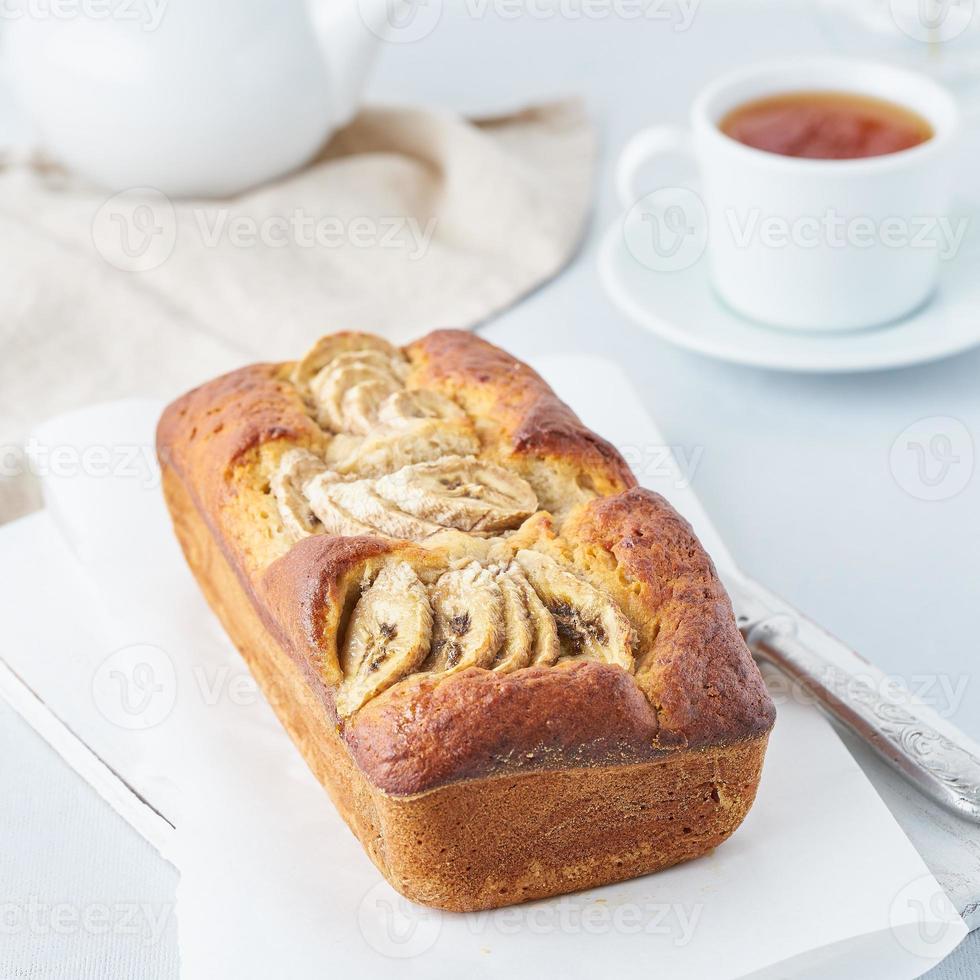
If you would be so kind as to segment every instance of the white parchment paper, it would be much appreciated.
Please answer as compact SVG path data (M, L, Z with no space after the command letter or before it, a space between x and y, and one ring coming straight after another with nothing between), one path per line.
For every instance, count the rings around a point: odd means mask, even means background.
M176 859L181 872L178 906L182 975L190 980L284 976L294 980L351 973L359 977L532 977L654 974L674 980L760 976L820 976L901 979L922 974L958 943L966 931L952 906L850 755L820 714L783 693L757 802L735 837L704 859L621 885L489 913L459 915L418 908L396 894L372 866L293 747L200 597L175 548L155 481L117 472L96 476L82 468L70 477L45 476L48 505L74 552L112 610L115 678L92 684L91 694L125 737L126 706L112 706L116 687L130 708L151 696L141 718L152 718L130 763L147 782L164 779L176 787ZM618 370L601 362L556 357L539 368L590 424L609 435L626 453L654 451L664 443ZM59 419L38 431L39 446L147 446L159 406L121 402ZM691 518L720 565L729 560L682 478L659 465L643 477Z

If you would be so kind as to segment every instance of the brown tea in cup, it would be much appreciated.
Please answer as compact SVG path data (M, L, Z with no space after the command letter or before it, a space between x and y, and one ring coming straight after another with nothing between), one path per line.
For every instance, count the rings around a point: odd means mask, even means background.
M727 113L718 126L726 135L750 147L785 156L819 159L851 159L887 155L919 145L932 137L933 131L930 123L913 111L890 101L860 94L835 91L799 91L768 96L745 103Z

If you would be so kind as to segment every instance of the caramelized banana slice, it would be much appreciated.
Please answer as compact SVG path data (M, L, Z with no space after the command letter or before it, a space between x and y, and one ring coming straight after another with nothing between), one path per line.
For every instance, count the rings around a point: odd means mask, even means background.
M316 533L318 521L303 490L305 483L328 470L323 460L307 450L296 448L284 453L277 469L270 479L270 489L277 502L280 516L284 527L293 538L297 539Z
M393 365L396 373L402 374L407 373L407 363L399 350L387 341L374 335L354 333L339 333L325 336L319 339L295 366L292 372L291 379L304 393L308 384L323 368L341 355L356 352L362 355L367 352L376 352L385 356Z
M530 485L520 477L495 464L482 462L473 457L453 456L430 462L410 465L378 480L375 485L378 494L398 505L402 510L441 525L467 531L500 531L516 526L537 509L537 499Z
M516 562L511 562L508 568L508 574L519 587L523 595L534 637L530 663L534 665L553 665L561 655L561 647L555 620Z
M594 660L617 664L632 672L634 666L632 650L632 630L628 621L610 597L561 566L548 556L535 551L520 550L515 557L554 619L564 658Z
M370 476L382 476L414 463L437 460L447 455L469 455L479 451L479 441L468 422L420 419L410 424L380 428L369 434L355 448L344 451L333 465L338 472Z
M504 639L505 622L501 591L490 572L474 561L461 568L444 572L429 591L434 617L431 651L423 666L424 671L449 672L472 667L488 667L492 665Z
M376 420L376 411L385 398L402 388L402 382L395 372L391 359L380 352L368 350L341 353L323 368L310 382L310 391L317 409L317 422L335 432L355 432L363 434L372 428Z
M405 389L389 395L380 407L377 416L379 422L393 426L405 426L421 419L457 420L466 418L465 412L452 400L438 392L424 389Z
M363 535L374 536L378 533L374 527L359 519L356 514L351 513L333 499L330 492L331 487L338 482L339 478L335 472L330 471L319 475L308 481L303 490L313 513L323 526L327 533L344 536L354 536Z
M418 668L429 649L432 631L432 612L425 588L408 563L398 562L384 566L370 587L364 591L351 613L340 657L345 678L338 691L336 701L338 713L343 717L350 715L370 699Z
M323 489L326 496L340 509L376 531L392 537L420 541L441 530L440 526L405 513L389 501L375 494L371 481L360 480L348 483L340 482L325 485Z
M492 665L492 669L501 673L506 673L527 666L532 659L535 637L534 625L531 619L523 589L510 572L497 570L496 580L501 592L504 627L504 637L503 642Z
M391 384L388 378L361 381L346 390L341 398L340 413L346 431L362 435L371 431L377 424L379 410L390 395Z

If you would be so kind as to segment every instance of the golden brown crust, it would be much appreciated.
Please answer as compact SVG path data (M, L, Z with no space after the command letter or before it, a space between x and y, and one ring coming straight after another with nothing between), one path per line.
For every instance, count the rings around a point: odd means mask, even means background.
M286 365L255 364L230 372L186 393L165 409L157 428L157 452L162 464L171 466L183 478L213 533L246 577L256 572L260 564L255 555L255 543L245 534L237 534L235 526L241 516L234 511L241 504L246 488L241 482L249 463L264 447L277 444L315 448L323 444L324 434L307 413L301 397L287 379Z
M438 329L405 348L413 366L412 381L418 385L432 387L456 397L472 416L493 421L500 433L501 454L513 457L537 459L576 469L599 494L616 493L636 485L636 480L623 458L611 444L585 427L570 408L557 398L546 382L531 368L495 346L468 332Z
M422 675L413 678L365 706L344 733L356 761L373 783L391 794L415 794L455 781L503 773L633 762L661 756L665 750L658 740L658 717L629 674L615 666L592 662L576 662L555 667L532 667L518 673L501 675L473 668L442 681Z
M770 730L775 718L774 708L755 664L737 628L730 601L711 560L698 541L689 523L661 496L641 487L621 494L592 501L565 530L566 535L606 549L615 561L618 577L626 581L633 605L641 607L651 624L649 642L637 666L636 682L654 698L664 735L670 733L691 747L755 736Z
M264 573L260 582L258 606L264 613L269 627L279 638L283 646L307 674L328 711L333 712L333 699L327 685L340 679L329 674L329 660L322 657L325 649L336 644L336 624L330 621L331 613L343 608L344 600L344 584L352 574L359 578L365 562L391 554L394 549L390 542L374 537L339 537L327 535L315 535L300 541L285 555L272 564Z
M640 488L616 449L587 430L532 369L469 333L439 330L406 348L408 386L434 389L459 403L477 428L484 454L520 471L556 517L541 512L514 535L515 547L535 547L569 564L623 609L635 634L635 674L612 663L578 661L520 669L508 675L477 667L442 677L415 673L379 694L341 723L334 705L340 674L338 648L353 601L385 560L406 559L416 571L438 573L447 559L432 549L380 537L317 534L293 543L269 519L268 463L296 446L319 452L327 440L300 391L289 381L293 365L254 365L216 379L169 405L158 427L158 444L167 498L189 561L287 727L375 861L405 894L448 908L484 908L631 876L702 853L731 833L751 803L774 711L737 627L719 576L688 525L660 496ZM647 781L636 796L688 816L695 836L669 847L667 825L624 828L611 848L587 846L589 819L567 831L569 847L578 848L577 871L564 874L553 855L532 852L509 864L503 852L492 852L491 861L509 868L499 892L490 863L468 878L444 879L420 856L428 845L461 849L476 868L470 842L450 837L447 806L498 807L511 780L532 810L535 794L552 792L571 802L579 791L620 793L624 772ZM704 772L725 770L724 786L738 784L737 805L697 812L692 786L667 800L661 781L706 765ZM268 687L264 675L272 660L289 681L287 696ZM527 861L542 868L555 864L542 881L528 879ZM420 829L426 820L446 823L434 837ZM641 830L659 841L651 850L637 837ZM356 335L344 335L343 347L357 349ZM238 606L234 617L226 610L233 592ZM566 781L568 773L579 773L576 790ZM221 556L201 562L203 550Z
M315 446L323 440L322 432L309 416L299 395L287 379L284 365L255 364L230 372L186 393L167 407L158 425L157 445L160 458L184 474L194 474L193 486L209 494L209 502L218 499L225 488L232 467L258 446L267 442L283 439L300 446Z

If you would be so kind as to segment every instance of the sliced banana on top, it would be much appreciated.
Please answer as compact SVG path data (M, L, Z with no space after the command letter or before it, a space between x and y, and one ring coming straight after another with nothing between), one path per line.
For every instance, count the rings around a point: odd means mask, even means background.
M502 594L505 629L505 638L492 666L495 671L505 673L531 665L551 665L557 661L561 653L556 622L515 561L505 565L491 566Z
M537 510L537 498L529 483L499 465L481 461L471 456L452 456L429 462L410 465L377 480L375 486L379 495L395 503L404 511L446 527L453 527L466 531L496 532L517 526Z
M555 620L516 562L511 562L505 574L516 583L523 596L534 635L530 665L552 665L558 660L562 652Z
M313 346L293 368L291 380L304 391L310 380L326 366L341 355L353 352L363 355L368 352L380 353L390 360L396 372L400 375L407 374L408 364L402 353L387 341L374 335L354 333L340 333L323 336Z
M304 492L312 511L328 534L354 536L377 534L375 528L357 517L334 499L331 489L340 479L334 471L328 471L313 478L305 484Z
M337 696L338 711L345 716L388 687L412 673L422 671L443 676L473 667L504 673L563 660L595 660L633 670L632 628L612 598L544 554L523 549L511 563L485 566L477 560L467 560L442 573L428 589L405 561L387 564L359 599L350 618L340 659L345 678Z
M388 396L378 409L377 418L380 423L393 426L405 426L421 419L457 420L466 418L466 414L454 401L438 392L426 389L404 389Z
M379 411L391 393L391 383L389 378L373 378L358 382L345 391L340 402L340 417L344 426L344 431L364 436L377 426Z
M491 573L476 562L472 562L459 569L452 569L442 574L429 591L434 619L431 650L421 669L434 672L453 672L470 667L488 667L492 665L504 641L505 631L504 600L499 586Z
M441 530L441 526L406 513L374 492L372 480L330 483L323 486L323 492L331 502L358 521L380 533L396 538L420 541Z
M502 596L502 607L504 626L504 639L491 668L499 673L505 673L525 667L530 663L534 652L535 636L535 624L532 620L525 593L515 576L503 570L495 576Z
M337 355L313 377L308 386L317 409L317 422L335 432L367 433L375 425L379 408L385 399L402 388L403 384L390 357L379 351L366 350L362 351L348 351Z
M384 565L372 584L363 593L351 613L339 659L345 678L337 692L336 707L342 718L350 715L367 701L417 669L429 651L433 622L431 608L425 588L411 567L405 561Z
M296 448L284 453L276 470L270 480L270 489L277 502L282 523L291 536L298 539L319 531L317 518L304 492L305 485L313 478L328 471L324 460L307 450Z
M334 470L327 470L321 460L319 470L292 492L290 504L295 514L294 523L299 526L305 520L306 533L312 533L315 518L328 533L340 535L382 535L407 540L422 541L449 528L458 529L460 524L470 533L481 534L480 530L469 530L473 524L482 527L479 521L454 517L445 506L423 506L409 493L404 496L407 506L391 498L397 494L383 494L380 489L386 478L353 480L346 479ZM473 505L474 500L464 500L463 506ZM457 523L439 523L444 517Z
M342 473L355 473L361 476L382 476L414 463L438 460L447 455L470 455L479 451L479 440L469 424L460 420L418 419L409 424L385 426L372 430L357 446L337 446L332 467Z
M522 549L515 557L555 621L563 658L593 660L619 665L631 672L634 667L632 644L633 635L630 623L610 597L540 552Z

